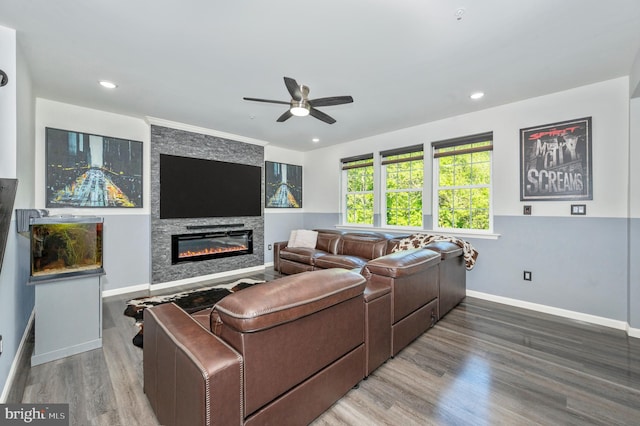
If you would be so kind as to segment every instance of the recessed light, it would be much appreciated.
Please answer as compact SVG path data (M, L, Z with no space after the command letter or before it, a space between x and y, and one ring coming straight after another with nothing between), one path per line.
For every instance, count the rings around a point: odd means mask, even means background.
M320 139L318 138L314 138L313 137L312 142L316 143L320 141Z
M475 92L470 95L470 98L475 100L482 99L480 98L484 97L484 93L482 92Z
M102 81L99 81L99 84L104 87L110 89L114 89L118 86L114 83L109 81L104 80L100 80Z

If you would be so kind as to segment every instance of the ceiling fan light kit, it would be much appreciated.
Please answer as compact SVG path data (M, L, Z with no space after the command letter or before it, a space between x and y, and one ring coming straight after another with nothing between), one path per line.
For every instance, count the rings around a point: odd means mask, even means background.
M307 101L305 100L301 100L303 101L292 101L291 104L290 112L295 116L302 117L309 115L310 111L310 107Z
M287 104L291 107L281 115L276 121L281 123L294 116L303 117L309 115L328 124L332 124L336 122L334 118L317 109L317 107L332 106L354 102L352 96L340 96L312 99L308 99L309 89L307 86L298 84L294 79L288 77L284 77L284 81L291 98L289 102L284 101L245 97L242 99L251 101L282 104Z

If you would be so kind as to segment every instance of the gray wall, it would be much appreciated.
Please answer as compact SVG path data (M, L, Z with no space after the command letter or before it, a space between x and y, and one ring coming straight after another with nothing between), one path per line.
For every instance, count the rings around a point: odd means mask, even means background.
M502 235L496 240L469 239L480 253L476 268L468 273L468 288L486 293L617 320L626 321L627 279L627 219L618 218L507 216L494 217L495 232ZM532 281L523 281L523 270L532 271Z
M26 284L28 280L30 268L29 261L29 239L20 235L16 231L16 223L13 219L10 226L5 254L2 269L0 273L0 333L3 337L3 352L0 358L0 393L8 377L11 365L17 352L29 318L34 306L35 298L34 287Z
M264 215L259 217L210 218L186 219L159 219L160 206L159 163L161 154L166 154L238 163L262 167L264 163L264 148L260 146L181 130L151 125L151 246L152 284L167 282L263 265L264 261ZM187 231L186 226L195 225L223 225L226 224L244 224L230 229L253 229L254 254L171 265L171 234L197 233L202 231ZM206 195L206 186L211 183L201 182L204 197ZM264 172L263 175L261 200L264 200Z
M630 242L629 255L629 267L630 271L629 276L630 281L628 298L629 306L629 323L632 328L640 329L640 243L640 219L629 219L629 238Z
M150 268L150 216L141 214L117 215L104 214L104 236L103 240L104 266L106 273L102 280L103 290L107 291L132 286L149 284Z
M29 70L21 52L16 51L15 33L0 26L0 66L9 76L9 83L2 88L0 100L0 178L18 178L19 182L14 208L33 208L33 189L32 184L35 166L32 161L34 149L35 109ZM28 323L35 301L34 287L26 284L29 277L29 240L16 232L16 223L14 217L10 223L3 263L0 273L0 334L3 338L3 352L0 358L0 394L4 392L12 365Z
M264 263L272 263L274 259L273 254L273 249L269 250L268 246L276 242L285 241L289 239L291 229L304 229L304 214L296 211L295 209L287 209L287 212L270 213L269 210L276 210L274 209L268 209L265 213L265 230L264 237L265 245L264 249L265 255Z
M465 238L480 252L475 268L467 273L467 289L490 294L621 321L627 321L627 220L623 218L504 216L494 216L494 231L502 236L496 239ZM337 222L335 213L305 215L304 223L307 228L333 227ZM523 270L532 271L532 281L523 281ZM640 229L640 221L635 224Z

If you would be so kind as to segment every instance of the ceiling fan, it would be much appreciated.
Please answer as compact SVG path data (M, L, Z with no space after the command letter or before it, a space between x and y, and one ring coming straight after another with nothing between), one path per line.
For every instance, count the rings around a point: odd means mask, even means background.
M261 99L257 98L244 97L243 100L290 105L290 108L281 115L276 122L283 122L295 115L296 116L305 116L310 115L328 124L333 124L337 120L315 108L319 107L339 105L353 102L352 96L338 96L313 99L308 99L309 87L304 85L299 85L296 80L288 77L284 77L285 85L292 99L289 102L285 101Z

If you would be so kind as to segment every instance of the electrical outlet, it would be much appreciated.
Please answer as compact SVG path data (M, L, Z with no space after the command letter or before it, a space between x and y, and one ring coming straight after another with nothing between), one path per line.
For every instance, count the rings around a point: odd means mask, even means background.
M524 271L523 275L523 279L527 281L532 281L532 272L530 271Z
M0 335L0 355L2 354L3 350L3 346L2 335Z
M268 244L268 250L272 250L272 244Z

